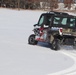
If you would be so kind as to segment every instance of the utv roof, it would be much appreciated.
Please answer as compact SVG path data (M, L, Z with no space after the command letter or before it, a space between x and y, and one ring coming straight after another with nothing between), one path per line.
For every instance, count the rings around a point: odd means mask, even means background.
M44 13L41 15L64 15L69 16L69 14L67 13L59 12L52 11Z
M52 11L48 12L52 14L64 15L70 15L68 13L58 12Z
M50 12L44 13L42 14L47 14L58 15L70 15L67 13L59 12L51 11Z
M76 16L72 15L70 15L67 13L60 12L50 11L51 12L43 13L43 15L61 15L65 16L76 17Z

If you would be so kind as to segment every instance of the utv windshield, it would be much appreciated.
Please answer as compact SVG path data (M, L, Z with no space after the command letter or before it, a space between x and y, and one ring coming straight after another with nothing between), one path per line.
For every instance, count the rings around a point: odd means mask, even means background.
M47 25L50 25L51 19L51 15L47 14L46 16L45 14L41 16L38 23L39 26L45 25L49 26Z
M71 27L69 28L75 27L76 22L76 18L72 17L61 17L57 16L59 17L54 17L54 21L53 22L54 26L67 27Z
M39 25L41 26L43 24L44 20L44 16L41 16L40 20L39 21Z

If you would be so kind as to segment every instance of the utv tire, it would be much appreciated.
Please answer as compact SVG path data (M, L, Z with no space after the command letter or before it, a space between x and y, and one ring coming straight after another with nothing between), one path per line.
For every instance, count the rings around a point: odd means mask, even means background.
M61 49L60 48L59 40L58 39L54 39L51 46L52 46L52 49L57 51L57 50Z
M28 39L28 43L31 45L37 45L38 41L35 40L35 35L33 34L31 35L30 35Z

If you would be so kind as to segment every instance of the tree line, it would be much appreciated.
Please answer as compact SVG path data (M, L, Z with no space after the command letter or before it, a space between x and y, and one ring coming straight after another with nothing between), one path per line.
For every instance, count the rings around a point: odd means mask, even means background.
M17 8L21 9L19 8L26 9L46 9L50 8L52 11L55 7L55 9L58 8L58 3L62 0L0 0L0 7L13 8ZM71 4L73 4L75 0L63 0L63 2L65 5L65 7L71 8Z

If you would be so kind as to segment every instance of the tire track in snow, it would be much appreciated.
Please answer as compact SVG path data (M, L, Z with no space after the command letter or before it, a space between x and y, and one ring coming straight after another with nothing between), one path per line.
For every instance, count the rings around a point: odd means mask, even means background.
M69 51L68 49L68 51L64 50L61 50L60 52L65 55L66 55L74 60L74 65L73 66L69 68L55 73L49 74L47 75L76 75L76 51L75 50L71 51L73 50Z

